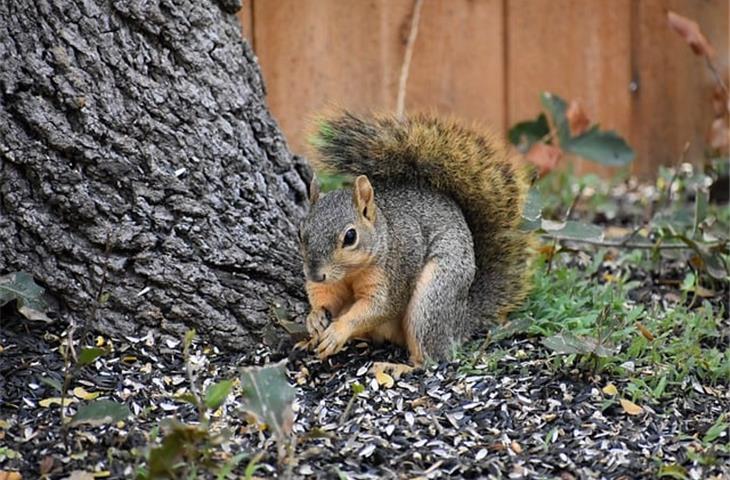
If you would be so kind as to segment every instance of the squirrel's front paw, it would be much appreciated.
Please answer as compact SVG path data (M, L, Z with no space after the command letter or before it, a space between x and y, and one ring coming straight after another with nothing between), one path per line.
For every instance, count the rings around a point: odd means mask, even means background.
M320 359L324 359L329 356L333 355L341 350L350 338L352 332L348 324L340 321L334 321L328 326L320 336L319 346L317 348L317 352Z
M331 322L331 313L325 308L320 308L318 309L313 309L308 315L306 319L306 328L312 339L317 339L328 326Z

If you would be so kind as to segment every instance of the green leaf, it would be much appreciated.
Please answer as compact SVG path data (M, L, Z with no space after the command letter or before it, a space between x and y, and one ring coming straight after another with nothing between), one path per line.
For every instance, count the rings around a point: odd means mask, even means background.
M542 339L542 344L547 348L559 354L593 354L602 357L608 357L615 354L615 348L592 337L580 337L568 332L565 332Z
M62 386L61 382L53 378L45 376L41 376L43 377L38 377L41 382L51 387L57 391L60 392L62 391Z
M604 165L613 166L624 166L630 163L635 156L634 152L628 144L616 133L612 131L600 131L596 125L592 128L579 136L570 139L565 143L560 142L564 149L569 152L597 162Z
M244 472L244 476L245 480L252 480L255 473L261 466L259 462L263 458L264 452L260 452L250 460L246 467Z
M703 443L711 443L718 438L725 432L730 428L730 424L725 422L724 419L725 419L724 415L720 415L717 421L707 431L703 437Z
M118 422L126 419L132 414L126 405L110 400L96 400L81 406L71 420L71 425L76 425L84 423L92 425L99 425Z
M657 476L660 478L668 477L676 479L683 480L689 478L685 469L685 468L680 465L676 464L669 464L667 465L662 465L659 469Z
M78 366L84 366L92 363L98 358L106 353L106 349L102 348L94 347L84 347L81 351L79 355L77 360Z
M228 460L221 468L216 476L216 480L223 480L227 479L234 469L248 454L241 452L236 455Z
M693 228L693 237L696 238L699 234L699 226L707 216L707 212L709 201L709 190L707 189L701 188L696 190L695 199L695 206Z
M601 227L576 221L557 222L549 220L542 219L541 224L541 228L548 234L558 239L572 240L592 240L599 241L603 239L604 233Z
M567 107L565 100L560 97L549 92L543 92L541 95L541 102L550 115L557 132L560 145L565 150L565 145L570 141L570 131L566 115Z
M36 284L32 276L25 272L21 271L2 276L0 278L0 307L15 299L18 311L25 317L30 320L39 320L50 322L50 320L44 313L48 306L42 297L44 289Z
M258 417L259 421L266 423L273 432L282 437L290 433L293 421L292 403L295 397L295 390L289 383L285 373L285 367L286 359L276 364L262 367L250 367L241 369L241 385L243 389L246 409Z
M531 188L528 192L522 215L522 223L520 228L525 231L532 231L540 228L541 224L543 204L540 192L535 188Z
M196 332L195 329L192 329L187 331L184 337L184 340L183 345L184 351L187 351L190 347L191 346L193 341L196 336Z
M354 396L362 393L365 391L365 387L361 384L358 382L354 382L351 384L351 388Z
M223 380L211 386L207 391L205 399L205 406L211 410L215 410L223 404L230 392L233 386L233 380Z
M535 120L519 122L509 130L508 135L509 141L519 149L523 153L528 151L532 145L540 140L550 133L550 130L547 118L544 113L541 113Z

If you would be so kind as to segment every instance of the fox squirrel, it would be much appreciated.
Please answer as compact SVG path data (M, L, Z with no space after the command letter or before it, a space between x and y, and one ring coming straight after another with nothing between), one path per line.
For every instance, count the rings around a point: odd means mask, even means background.
M356 176L352 190L342 189L321 196L315 179L310 188L310 211L300 229L300 241L311 311L306 320L311 346L322 359L341 350L347 341L354 338L388 341L407 347L412 364L420 366L426 358L439 359L451 357L456 346L489 322L503 322L507 314L522 302L528 290L530 234L519 230L528 183L526 171L514 164L503 144L489 135L478 134L454 121L441 120L425 114L400 119L386 116L366 117L344 112L321 119L311 142L322 163L331 170Z

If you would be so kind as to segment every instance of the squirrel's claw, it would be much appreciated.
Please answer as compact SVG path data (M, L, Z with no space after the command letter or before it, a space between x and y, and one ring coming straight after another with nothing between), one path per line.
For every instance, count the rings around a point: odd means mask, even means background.
M306 319L306 327L312 339L318 339L330 323L330 317L326 309L322 309L318 310L312 310L308 315Z
M344 324L336 321L329 325L319 337L319 345L317 349L317 353L320 359L324 359L341 351L345 344L349 339L350 333Z

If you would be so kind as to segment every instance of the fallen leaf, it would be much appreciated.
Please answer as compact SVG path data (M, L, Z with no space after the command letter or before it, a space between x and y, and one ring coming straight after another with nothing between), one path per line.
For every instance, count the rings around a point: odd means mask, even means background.
M94 480L95 476L90 473L85 471L75 470L71 472L71 474L64 480Z
M567 119L570 132L573 137L580 135L586 131L590 125L590 121L582 107L581 103L576 100L572 100L569 105L566 114Z
M22 476L19 472L11 471L4 471L0 470L0 480L22 480Z
M671 11L667 11L667 17L669 26L685 40L696 55L704 56L708 58L714 56L714 49L703 34L697 22Z
M618 394L618 391L614 384L610 383L609 384L608 384L602 389L603 393L607 394L608 395L614 396Z
M620 402L625 412L630 415L639 415L643 412L643 408L631 401L626 399L620 399Z
M526 161L536 166L540 177L544 176L548 173L556 168L559 161L562 157L563 153L561 149L557 147L538 142L532 146L525 156Z
M54 458L50 455L44 457L41 461L39 465L39 471L41 475L47 475L53 469L54 463Z
M52 398L47 398L39 401L39 405L42 407L47 408L53 405L61 405L61 397L50 397ZM63 402L65 407L66 406L79 401L72 397L66 397Z
M384 386L386 388L392 388L394 385L394 380L392 376L382 371L376 371L375 376L376 380L380 386Z
M636 322L636 327L640 332L644 338L646 338L649 342L653 341L655 337L654 336L648 329L639 322Z
M707 135L707 139L711 149L724 151L730 148L730 127L726 116L715 118L712 123L709 131Z
M86 400L92 400L96 398L100 395L100 392L90 392L86 391L83 387L76 387L73 391L74 396L81 399Z

